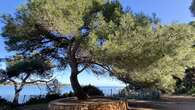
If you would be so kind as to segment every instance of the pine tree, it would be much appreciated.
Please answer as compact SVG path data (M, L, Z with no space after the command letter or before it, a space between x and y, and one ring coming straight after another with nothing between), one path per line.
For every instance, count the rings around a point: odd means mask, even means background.
M193 56L191 47L194 39L194 32L191 26L187 25L183 25L159 26L154 33L152 26L151 18L143 15L136 15L130 12L125 12L122 7L119 1L106 2L103 0L67 0L69 1L61 0L30 0L27 4L19 8L15 16L7 15L2 16L5 25L3 29L2 35L5 39L5 42L9 51L14 51L18 54L26 55L27 54L39 53L47 59L51 59L58 69L63 69L70 66L71 71L70 82L71 80L71 85L77 97L83 100L87 99L87 96L80 85L77 76L87 69L96 74L102 74L109 73L116 76L120 79L128 82L132 79L144 82L150 82L160 85L164 89L170 88L170 83L173 84L172 79L170 74L176 74L184 72L184 66L192 64L185 61L192 61ZM153 79L159 81L157 84ZM149 81L146 79L150 77Z

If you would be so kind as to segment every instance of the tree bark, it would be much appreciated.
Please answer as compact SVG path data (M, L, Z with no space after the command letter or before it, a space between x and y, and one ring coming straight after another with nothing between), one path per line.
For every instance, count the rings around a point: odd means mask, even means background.
M27 74L22 80L21 84L19 87L17 81L15 81L11 79L9 79L14 85L15 91L15 95L13 100L13 104L16 105L20 104L19 103L19 96L21 91L26 83L26 81L30 76L30 74Z
M14 105L18 105L19 103L19 99L20 91L22 90L15 90L15 95L13 101L13 102Z
M69 46L68 50L69 62L71 70L71 74L70 79L71 85L74 92L74 93L78 99L79 100L87 100L88 96L87 95L83 90L83 89L79 83L78 79L78 75L80 72L78 70L78 65L76 55L76 53L80 45L80 42L76 42L71 46Z
M79 83L78 79L78 75L79 71L78 73L78 68L75 68L71 67L71 74L70 79L72 88L75 94L79 101L80 100L87 100L88 96L87 95L83 90Z

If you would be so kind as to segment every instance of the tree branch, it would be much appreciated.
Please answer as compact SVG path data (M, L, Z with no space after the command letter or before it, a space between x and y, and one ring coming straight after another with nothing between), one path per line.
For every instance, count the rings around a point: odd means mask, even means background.
M82 69L78 71L78 74L82 72L87 68L90 66L86 65L82 68Z
M55 79L52 79L47 81L43 80L38 80L27 82L24 83L26 84L31 84L40 82L47 83L53 81Z

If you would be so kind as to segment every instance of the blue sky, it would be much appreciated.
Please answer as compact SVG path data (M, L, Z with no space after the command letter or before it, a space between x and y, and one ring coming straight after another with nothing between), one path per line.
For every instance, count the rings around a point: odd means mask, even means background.
M191 21L195 20L195 18L193 18L189 10L189 6L190 6L192 0L121 0L122 5L125 7L130 7L132 11L138 13L142 12L146 14L147 15L152 15L152 13L156 13L157 15L160 19L163 24L180 23L187 23ZM105 75L106 76L96 76L89 72L84 72L83 74L79 75L79 80L81 84L91 84L101 86L116 86L125 85L121 83L123 82L118 81L114 78L109 77ZM17 7L18 6L23 3L25 3L26 0L0 0L0 14L5 13L15 14L14 13ZM65 83L69 83L69 76L70 71L68 70L64 71L66 72L59 72L56 76L61 82ZM0 36L0 58L2 58L11 55L5 50L5 46L3 42L3 40ZM0 21L0 33L1 31L1 27L2 29L3 25Z
M160 18L162 23L165 24L176 23L188 23L190 21L195 20L195 18L193 18L191 13L190 12L189 8L192 1L193 0L121 0L123 6L127 7L127 6L131 8L132 11L137 13L142 12L146 14L147 15L152 15L152 13L156 13L159 18Z

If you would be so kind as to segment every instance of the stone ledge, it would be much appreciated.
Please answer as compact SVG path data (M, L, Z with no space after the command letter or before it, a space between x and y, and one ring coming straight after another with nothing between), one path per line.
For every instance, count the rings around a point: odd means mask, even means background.
M120 100L115 100L110 98L102 97L97 97L89 98L88 100L84 101L77 100L75 97L71 97L73 98L68 98L60 99L50 102L48 108L50 110L127 110L128 103L126 101Z

